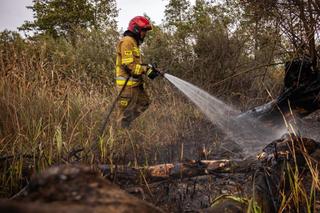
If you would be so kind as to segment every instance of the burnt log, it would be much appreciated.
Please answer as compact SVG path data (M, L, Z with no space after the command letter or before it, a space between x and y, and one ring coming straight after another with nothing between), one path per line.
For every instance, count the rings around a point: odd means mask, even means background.
M317 172L312 174L313 170L319 170L320 156L320 143L308 138L304 138L291 134L286 134L283 137L268 144L258 156L258 160L253 177L253 183L249 182L249 186L253 185L253 192L246 197L239 195L222 195L217 197L213 202L210 208L205 209L200 212L235 212L263 212L267 213L280 212L320 212L319 198L315 196L319 191L319 185L314 186L316 191L311 192L313 179L319 179L311 175L317 175ZM308 206L302 196L307 196L311 202ZM293 193L301 193L298 200L293 198ZM292 179L294 175L299 178L299 182L294 183ZM254 196L250 197L252 193Z
M47 213L60 212L66 212L70 213L81 212L156 212L163 212L160 209L127 193L114 184L104 178L99 171L93 169L87 166L77 165L65 165L50 168L41 174L33 177L25 192L19 197L13 200L0 200L0 212L43 212Z
M179 179L218 173L246 172L250 169L252 164L254 164L253 159L239 160L212 160L190 161L180 163L172 164L162 164L145 167L134 168L125 166L120 166L100 165L99 167L104 175L121 184L136 184L142 179L147 182L154 182L171 179Z

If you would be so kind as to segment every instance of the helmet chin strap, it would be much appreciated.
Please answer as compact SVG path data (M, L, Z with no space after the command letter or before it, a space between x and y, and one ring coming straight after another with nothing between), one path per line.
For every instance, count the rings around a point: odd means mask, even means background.
M144 38L142 38L141 33L135 33L138 39L138 42L140 46L144 41Z
M139 37L139 44L142 44L144 42L144 38L141 38L140 34Z

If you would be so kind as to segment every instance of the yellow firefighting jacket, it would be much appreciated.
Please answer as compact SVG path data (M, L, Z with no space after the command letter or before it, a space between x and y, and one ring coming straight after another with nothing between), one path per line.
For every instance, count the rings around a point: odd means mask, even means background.
M123 86L128 76L128 72L132 74L131 75L127 84L128 87L133 87L141 85L143 82L142 74L146 72L147 68L147 66L146 65L142 65L142 61L141 57L140 50L134 38L130 36L124 36L119 42L117 46L116 71L116 84L119 86Z

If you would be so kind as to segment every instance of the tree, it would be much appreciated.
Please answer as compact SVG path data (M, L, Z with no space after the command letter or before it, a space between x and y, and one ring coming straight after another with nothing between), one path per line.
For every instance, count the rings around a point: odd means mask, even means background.
M38 34L48 34L56 38L63 36L64 37L69 37L74 40L75 34L75 30L78 28L86 29L93 28L100 28L115 27L117 23L113 20L117 15L116 5L114 0L33 0L33 6L26 7L33 10L35 20L32 22L26 21L18 30L33 31Z
M189 36L191 31L190 28L190 0L170 0L168 4L165 9L164 31L167 32L171 39L168 44L173 56L173 60L172 65L173 68L177 73L181 71L190 70L189 62L190 64L192 60L192 47L189 41ZM188 63L183 63L184 61L188 61Z
M193 34L192 36L194 41L193 49L196 56L195 65L195 70L201 70L201 74L198 75L197 80L201 82L201 84L206 84L206 89L210 91L211 90L216 92L217 88L211 88L211 84L220 81L233 74L236 70L237 65L243 52L242 42L239 39L236 34L232 34L230 31L232 25L236 20L233 16L235 11L230 9L231 5L227 5L222 2L210 2L203 0L197 0L193 8L192 13L191 23Z
M274 26L278 25L283 35L283 40L288 42L292 45L293 55L290 57L309 55L313 62L314 66L317 66L317 61L319 58L319 54L317 51L317 45L319 45L319 37L318 35L320 27L319 21L320 17L320 4L318 0L275 0L253 1L238 1L243 5L245 10L249 13L258 15L260 20L267 22L273 22Z
M165 18L167 22L167 24L173 26L178 27L188 19L188 12L187 12L190 6L190 2L187 0L170 0L170 1L166 7L165 12Z
M105 29L110 28L115 29L117 28L117 24L115 19L118 15L117 5L116 4L115 0L89 0L92 5L93 5L94 11L94 24L95 28L100 29Z

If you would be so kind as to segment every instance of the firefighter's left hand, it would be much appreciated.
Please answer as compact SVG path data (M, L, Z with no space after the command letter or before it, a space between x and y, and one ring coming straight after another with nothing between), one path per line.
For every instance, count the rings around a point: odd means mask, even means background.
M155 78L160 75L164 75L162 74L163 72L158 69L156 65L157 64L150 64L148 65L148 69L146 73L146 74L149 78L153 80Z

